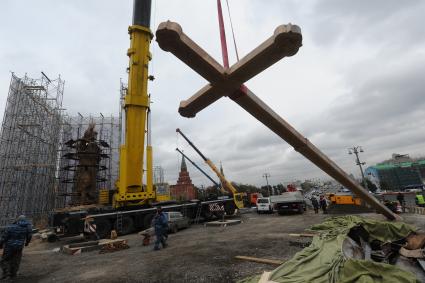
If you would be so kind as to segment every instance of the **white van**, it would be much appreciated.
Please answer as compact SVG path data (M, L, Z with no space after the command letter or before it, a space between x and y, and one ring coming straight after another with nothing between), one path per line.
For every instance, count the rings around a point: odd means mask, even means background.
M273 205L269 197L263 197L257 199L257 212L258 214L263 213L273 213Z

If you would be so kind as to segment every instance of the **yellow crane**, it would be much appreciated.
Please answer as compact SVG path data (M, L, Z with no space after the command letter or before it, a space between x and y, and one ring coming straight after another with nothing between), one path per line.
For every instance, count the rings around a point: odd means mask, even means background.
M205 162L214 172L218 177L219 178L222 185L232 196L235 204L238 209L239 207L239 209L244 207L243 200L244 193L239 193L235 188L224 176L211 160L205 157L195 145L182 133L180 129L177 128L176 130L189 144L201 157Z
M124 112L125 121L123 127L123 140L120 149L119 177L116 183L116 191L113 198L114 207L118 208L123 206L142 205L147 204L155 199L155 192L153 186L152 148L150 134L150 98L147 92L148 79L153 78L148 75L148 67L151 56L149 49L153 35L150 29L151 0L134 0L133 19L132 25L128 28L131 41L130 47L127 52L129 59L129 66L128 89L124 99ZM143 165L145 150L145 137L146 139L146 185L143 185L143 174L144 170Z

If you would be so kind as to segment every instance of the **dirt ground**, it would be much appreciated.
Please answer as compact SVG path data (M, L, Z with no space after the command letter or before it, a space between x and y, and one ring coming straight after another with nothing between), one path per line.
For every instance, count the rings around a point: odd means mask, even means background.
M96 251L73 256L51 251L67 242L52 243L36 242L25 249L20 271L16 282L191 282L232 282L268 270L272 270L273 266L234 259L235 255L241 255L283 260L289 259L302 248L292 244L300 239L288 236L289 233L300 233L313 224L319 223L329 215L315 214L310 211L302 215L259 215L255 213L250 213L241 215L242 224L223 228L215 227L205 227L201 224L192 226L175 234L170 234L168 241L169 247L159 251L152 251L153 246L142 246L141 236L134 234L123 237L129 240L130 249L104 254L100 254ZM404 215L405 221L425 230L425 216ZM367 215L375 218L381 216Z

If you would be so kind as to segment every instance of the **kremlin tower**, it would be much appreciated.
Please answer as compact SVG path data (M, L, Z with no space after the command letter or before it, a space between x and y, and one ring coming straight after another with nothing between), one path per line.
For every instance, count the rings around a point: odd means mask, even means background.
M181 169L179 173L179 177L176 185L172 185L170 186L170 190L171 198L175 200L187 200L196 199L196 191L194 186L192 183L191 179L187 170L187 167L184 156L183 158L182 156Z

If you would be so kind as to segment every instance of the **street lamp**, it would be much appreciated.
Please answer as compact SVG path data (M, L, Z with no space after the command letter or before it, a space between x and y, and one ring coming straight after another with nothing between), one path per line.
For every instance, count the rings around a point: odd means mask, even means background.
M270 177L270 174L268 173L264 173L263 176L266 180L267 186L267 188L269 192L269 196L273 195L272 194L270 186L269 188L268 177Z
M366 181L363 170L362 165L364 165L367 163L365 162L360 162L359 156L359 153L363 153L364 151L361 146L353 146L352 148L348 148L348 154L350 154L350 155L354 153L356 157L356 166L357 164L360 168L362 179L364 186L365 189L368 190L367 182Z

